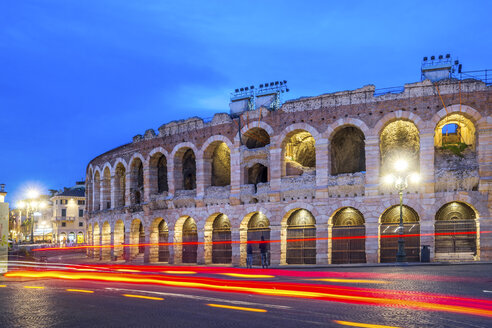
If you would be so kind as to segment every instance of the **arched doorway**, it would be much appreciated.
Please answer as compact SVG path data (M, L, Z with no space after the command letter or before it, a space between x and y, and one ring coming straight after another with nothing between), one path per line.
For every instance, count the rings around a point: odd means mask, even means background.
M314 217L310 211L303 209L297 209L291 213L287 220L286 261L287 264L316 264L316 228L315 226L316 222Z
M314 174L316 169L316 158L315 139L309 132L302 130L295 130L287 135L282 144L282 176L294 176L301 175L305 173Z
M247 242L260 241L262 236L266 242L270 241L270 224L268 218L264 214L260 212L255 212L251 217L248 223L247 236ZM261 265L261 255L259 245L259 243L252 243L253 255L253 265ZM270 259L268 256L267 261L270 266ZM267 242L268 247L269 250L269 245Z
M77 237L77 244L83 244L84 242L84 236L83 232L79 231L81 232L78 232Z
M139 245L137 246L132 246L130 252L131 250L131 258L133 258L140 254L144 253L145 249L145 231L144 227L142 223L139 219L134 219L132 222L130 236L130 243L133 245Z
M396 262L396 256L398 248L398 244L400 209L399 205L394 205L386 210L381 217L380 232L380 263ZM406 262L416 262L420 261L420 227L418 214L411 208L405 205L403 207L403 216L404 230L403 232L405 244Z
M477 253L477 228L475 211L471 207L464 203L458 202L452 202L446 204L440 208L436 215L435 228L435 247L436 257L445 258L446 256L453 257L457 254L461 254L460 259L467 256L471 261Z
M169 233L168 226L164 219L158 218L154 220L152 226L152 230L150 234L150 242L153 246L150 246L150 262L162 262L169 263L169 250L168 239Z
M231 235L231 231L230 222L227 216L221 213L217 215L213 222L212 241L212 263L229 264L232 262L232 254Z
M103 223L102 230L102 245L105 246L101 248L101 259L104 261L109 261L111 256L111 247L110 249L111 241L111 229L110 225L107 221Z
M190 217L188 217L183 224L182 237L182 243L183 241L182 250L182 263L197 263L198 236L196 223L194 219Z
M336 132L331 140L330 148L331 154L331 174L334 175L359 172L366 170L365 166L365 138L363 132L358 128L351 126L345 126Z
M331 262L334 264L357 263L366 263L365 242L365 221L363 216L357 209L350 207L345 207L336 212L332 219L332 251Z

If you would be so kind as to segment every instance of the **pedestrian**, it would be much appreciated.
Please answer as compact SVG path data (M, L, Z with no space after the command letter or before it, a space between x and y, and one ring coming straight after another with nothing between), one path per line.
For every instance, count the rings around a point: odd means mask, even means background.
M268 268L267 254L268 246L266 242L265 241L264 236L261 236L261 241L259 246L261 254L261 262L262 268Z
M248 243L247 246L247 258L246 265L247 263L247 268L252 268L253 256L253 249L251 243Z

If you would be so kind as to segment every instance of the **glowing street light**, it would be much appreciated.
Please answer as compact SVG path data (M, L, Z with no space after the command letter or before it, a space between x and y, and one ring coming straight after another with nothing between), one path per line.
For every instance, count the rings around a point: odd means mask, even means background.
M415 172L408 172L409 164L407 160L401 158L396 160L393 166L397 174L389 174L383 178L385 184L389 185L393 184L398 191L400 200L400 211L399 228L398 249L396 257L396 262L406 262L405 243L403 236L404 229L403 222L403 215L402 211L403 207L403 191L408 188L408 182L415 184L419 183L420 179L420 175Z

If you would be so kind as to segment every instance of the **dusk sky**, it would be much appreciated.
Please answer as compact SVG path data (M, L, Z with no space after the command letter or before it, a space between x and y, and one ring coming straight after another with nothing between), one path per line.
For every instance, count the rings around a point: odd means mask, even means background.
M133 136L173 120L196 116L207 118L218 112L228 112L229 94L234 88L278 80L288 80L291 91L284 99L289 99L357 88L367 84L375 84L377 88L396 86L420 80L421 57L448 53L463 63L463 71L492 68L491 22L492 2L482 1L187 1L127 1L5 0L0 2L0 98L1 126L0 183L5 183L9 202L15 202L27 186L38 185L46 191L74 185L76 180L84 180L87 163L97 155L131 141Z

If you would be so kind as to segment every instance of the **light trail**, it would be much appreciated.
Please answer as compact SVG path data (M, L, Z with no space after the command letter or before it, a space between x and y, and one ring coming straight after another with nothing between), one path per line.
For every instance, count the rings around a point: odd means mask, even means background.
M23 288L30 289L43 289L46 287L38 286L23 286Z
M367 328L399 328L401 327L391 326L381 325L373 324L369 324L352 322L336 320L334 320L334 322L341 325L354 327Z
M146 296L142 295L124 294L122 296L130 298L148 299L151 300L157 300L161 301L165 299L164 298L156 297Z
M6 285L0 285L0 288L7 287Z
M177 270L175 271L170 270L166 271L162 271L163 273L174 274L195 274L198 272L194 271L181 271Z
M348 287L325 285L314 285L294 283L285 283L257 281L250 282L234 280L227 280L211 278L196 278L169 276L162 276L146 274L120 274L103 272L93 273L53 271L17 271L5 273L7 278L52 278L70 280L85 280L139 284L147 284L176 287L195 288L214 291L264 295L271 296L295 298L308 298L321 300L364 305L384 306L420 310L448 312L462 314L482 316L492 318L492 300L478 299L427 293L409 292L398 290L383 290L353 287Z
M89 290L73 289L66 289L66 291L71 292L86 293L94 293L94 291Z
M310 279L308 280L317 281L329 282L344 283L353 283L372 284L388 284L393 282L382 280L378 280L358 279L349 279L329 278L321 278L319 279Z
M270 275L254 274L250 274L232 273L217 273L222 275L229 276L239 278L251 278L255 279L264 278L273 278L276 276Z
M219 304L215 304L209 303L207 306L219 308L231 309L236 310L252 312L259 312L263 313L268 311L264 309L255 308L251 308L234 306L224 305Z

